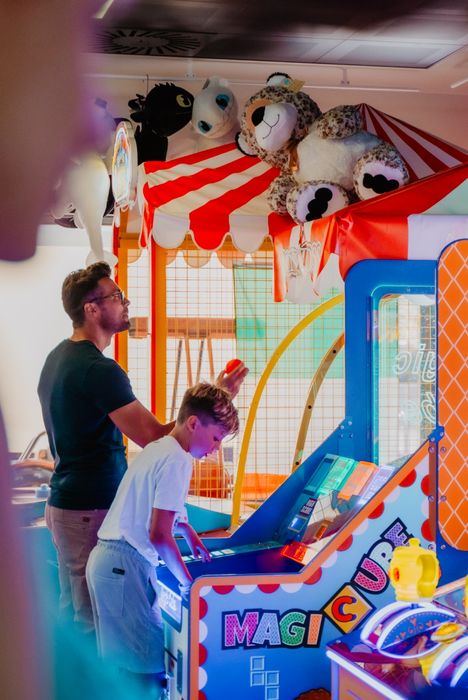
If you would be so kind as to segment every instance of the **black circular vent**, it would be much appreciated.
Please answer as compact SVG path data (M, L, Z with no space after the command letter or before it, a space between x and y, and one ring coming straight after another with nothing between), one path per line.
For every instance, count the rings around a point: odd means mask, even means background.
M167 56L195 56L205 43L202 36L188 33L159 30L145 30L118 28L117 29L101 30L95 34L92 50L99 52L115 54Z

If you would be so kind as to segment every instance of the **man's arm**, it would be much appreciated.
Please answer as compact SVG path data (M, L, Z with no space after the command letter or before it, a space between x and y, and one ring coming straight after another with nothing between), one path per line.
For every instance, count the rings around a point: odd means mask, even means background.
M174 537L173 530L174 522L176 511L172 511L153 508L149 533L149 539L168 568L183 587L191 586L192 578L182 558Z
M174 426L174 422L163 424L158 421L153 414L142 405L137 399L130 403L109 413L110 418L123 434L141 447L168 434Z
M228 374L226 374L224 368L216 379L216 384L230 393L232 398L233 398L237 395L244 380L249 371L242 361L239 365Z
M168 434L174 426L175 421L165 424L160 423L151 412L146 409L137 399L132 402L107 414L123 434L141 447ZM222 371L215 382L230 393L232 397L236 396L249 370L242 363L227 375Z

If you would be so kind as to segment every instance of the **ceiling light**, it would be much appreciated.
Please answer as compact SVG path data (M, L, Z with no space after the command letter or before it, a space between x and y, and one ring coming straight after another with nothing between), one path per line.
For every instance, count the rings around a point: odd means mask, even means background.
M105 0L105 1L98 11L93 15L93 18L98 19L103 19L107 12L111 6L113 4L114 0Z
M451 88L453 89L458 87L468 82L468 78L464 78L451 84L450 87Z

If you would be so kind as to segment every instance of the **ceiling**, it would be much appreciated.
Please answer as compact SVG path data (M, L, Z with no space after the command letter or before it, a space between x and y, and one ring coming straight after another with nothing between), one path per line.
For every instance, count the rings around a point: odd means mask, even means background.
M465 52L468 44L468 5L466 0L396 0L380 3L375 0L328 0L318 3L301 0L270 0L266 3L241 0L113 0L102 19L95 20L92 51L110 54L217 60L287 62L304 64L428 69L461 52L463 56L464 77L468 78L468 63Z

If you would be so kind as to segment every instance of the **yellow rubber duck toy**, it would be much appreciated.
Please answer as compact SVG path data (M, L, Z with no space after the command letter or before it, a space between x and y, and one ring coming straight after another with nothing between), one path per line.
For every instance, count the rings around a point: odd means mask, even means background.
M395 548L389 570L389 578L394 588L397 601L416 602L431 601L437 587L440 576L440 570L437 558L434 551L423 549L418 538L410 538L408 544L404 546L399 546Z

